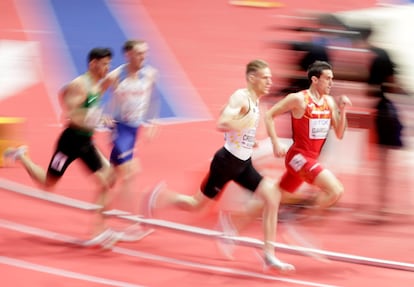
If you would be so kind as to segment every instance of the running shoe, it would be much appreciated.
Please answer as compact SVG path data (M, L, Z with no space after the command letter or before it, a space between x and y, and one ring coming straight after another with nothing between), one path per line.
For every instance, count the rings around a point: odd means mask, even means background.
M100 244L101 247L106 250L111 249L112 249L115 244L120 241L123 235L121 232L119 232L112 230L112 231L107 238L103 240Z
M104 242L108 240L114 235L114 231L112 229L108 228L109 229L106 229L102 232L98 234L92 238L81 243L82 246L87 247L100 246L104 245Z
M124 242L133 242L140 241L140 240L154 232L154 229L149 229L143 228L141 224L140 223L136 223L132 225L131 225L121 232L120 231L119 241Z
M275 269L282 272L291 272L295 271L295 267L291 264L284 262L280 260L273 255L268 253L265 253L263 256L264 268L266 270L271 269Z
M3 153L3 157L5 160L6 161L11 164L14 164L17 159L18 159L26 153L27 153L28 147L24 145L17 147L10 147L6 149Z

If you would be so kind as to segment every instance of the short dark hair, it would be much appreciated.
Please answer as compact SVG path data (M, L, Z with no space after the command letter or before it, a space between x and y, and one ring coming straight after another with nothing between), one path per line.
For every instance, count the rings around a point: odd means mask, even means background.
M122 47L122 52L127 52L131 50L137 45L143 44L147 42L143 41L144 40L138 40L130 39L132 40L127 40Z
M324 70L332 70L332 66L327 62L325 61L316 61L310 65L307 70L308 80L311 81L311 78L314 76L318 78L319 78Z
M112 58L113 54L111 49L109 48L96 47L96 48L91 49L89 53L88 54L88 63L95 59L99 60L103 58L109 57Z

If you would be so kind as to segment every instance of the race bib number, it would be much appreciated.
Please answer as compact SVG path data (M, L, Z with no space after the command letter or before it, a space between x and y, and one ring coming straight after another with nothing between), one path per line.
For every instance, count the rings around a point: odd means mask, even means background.
M303 167L307 162L306 158L301 154L297 154L290 160L289 164L290 168L291 166L293 170L297 172L303 168Z
M309 138L312 139L326 139L328 135L329 129L330 131L331 120L329 119L310 119L309 126Z
M256 129L250 129L246 131L246 132L243 136L241 140L241 145L246 148L250 148L249 149L253 148L253 147L255 143Z

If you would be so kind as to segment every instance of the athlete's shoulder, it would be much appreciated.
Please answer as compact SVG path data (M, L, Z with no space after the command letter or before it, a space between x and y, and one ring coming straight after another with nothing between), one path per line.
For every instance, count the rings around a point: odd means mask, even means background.
M243 99L243 98L247 99L249 96L249 92L247 88L241 88L236 90L232 93L231 97L234 98Z
M81 75L77 77L64 85L63 86L61 89L60 93L63 95L74 93L76 92L77 93L82 92L86 90L86 80L84 75Z
M153 81L157 78L158 72L158 70L150 65L146 65L141 69L141 73L147 78Z
M300 91L288 94L285 98L290 101L297 102L303 102L305 100L306 92L307 94L306 90L302 90L304 91Z
M229 101L234 105L240 106L247 105L248 105L249 92L247 88L242 88L234 91L231 95Z

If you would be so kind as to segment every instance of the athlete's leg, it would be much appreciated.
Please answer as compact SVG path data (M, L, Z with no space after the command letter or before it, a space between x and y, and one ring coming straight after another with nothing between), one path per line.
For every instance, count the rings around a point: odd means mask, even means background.
M21 162L24 167L32 179L43 187L47 188L53 186L56 182L51 181L51 180L47 181L47 173L45 169L33 162L31 158L26 154L24 154L19 157L16 159L20 162Z
M97 210L97 221L95 225L93 233L96 234L102 232L106 228L105 221L105 216L102 212L106 211L111 201L110 195L110 191L111 185L110 179L113 178L113 170L109 167L105 166L99 170L94 173L96 179L97 189L98 189L97 194L96 204L103 207Z
M250 199L248 201L242 210L229 212L227 213L227 217L229 217L229 221L231 221L233 226L237 231L237 232L241 232L249 225L254 221L262 216L265 203L264 200L256 195L252 195L254 196Z
M110 156L110 160L113 166L118 183L118 187L113 200L117 199L124 209L132 213L136 213L138 205L136 204L137 200L133 197L132 185L136 175L141 171L140 163L138 159L134 158L134 150L137 140L139 129L139 127L133 127L121 122L117 122L112 133L112 141L113 147Z
M281 199L281 193L278 187L274 182L274 181L267 178L263 178L257 190L258 195L263 198L263 222L264 244L263 250L264 254L264 259L267 266L282 270L283 271L290 271L295 269L293 265L286 263L281 261L275 257L275 248L272 243L276 242L276 238L279 206ZM253 211L258 209L252 209Z
M264 239L265 243L264 248L264 252L272 254L274 253L274 247L269 242L275 241L276 235L276 229L278 212L281 195L279 191L276 187L274 182L264 177L257 189L257 194L263 198L263 223ZM251 212L255 211L255 209L251 209ZM255 207L253 205L251 208Z
M94 173L96 181L97 189L97 193L96 204L103 207L97 210L97 221L94 227L93 234L101 233L105 228L106 230L104 211L106 211L108 207L111 202L110 191L115 182L115 174L113 169L109 162L102 153L99 149L92 145L89 151L82 156L81 158L84 162Z
M318 187L321 191L317 196L315 206L318 209L325 209L335 204L340 198L344 192L344 188L342 184L332 172L326 169L325 169L319 173L314 180L313 184Z
M157 194L152 194L151 204L153 209L154 207L161 208L169 206L174 206L180 209L188 211L198 211L205 208L211 200L199 190L194 195L181 194L166 188L167 187L160 187ZM162 196L158 196L162 192Z
M140 165L139 160L135 159L131 159L113 167L115 173L115 177L118 182L114 197L112 201L117 202L121 207L121 209L129 212L137 215L139 205L138 207L137 201L136 194L132 188L134 181L139 173L140 171Z
M232 165L228 162L235 161L233 156L222 147L215 155L210 165L209 171L203 181L202 181L200 189L192 195L182 194L157 186L150 196L149 205L149 214L152 214L152 209L155 207L161 207L167 205L173 205L183 210L192 211L203 209L217 197L226 183L230 181L234 177L235 169L237 175L237 168L239 163L232 169ZM164 200L157 200L161 198L160 194L162 191Z
M220 216L220 223L221 227L227 235L235 235L255 220L262 214L264 245L263 249L264 255L264 259L267 266L286 271L294 270L294 266L281 261L275 257L275 249L273 244L276 240L278 213L281 197L281 193L274 181L268 178L264 177L260 182L256 189L255 196L247 202L244 212L230 212ZM225 240L221 242L220 249L224 250L224 252L228 257L232 257L229 250L233 251L231 240ZM227 247L221 247L224 243Z
M12 161L16 161L20 162L33 180L43 188L50 189L55 186L60 177L56 176L52 176L43 168L34 162L28 155L27 146L21 146L16 148L8 148L4 154L6 158L10 158Z

